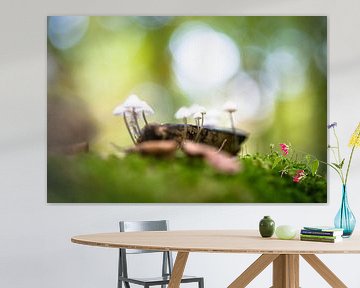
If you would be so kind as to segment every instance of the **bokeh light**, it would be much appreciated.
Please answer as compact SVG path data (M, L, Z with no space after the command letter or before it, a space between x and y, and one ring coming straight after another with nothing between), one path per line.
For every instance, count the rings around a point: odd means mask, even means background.
M214 30L209 26L197 23L186 23L178 28L171 39L170 44L170 48L173 58L173 68L180 87L187 92L205 92L209 90L218 88L233 76L239 68L240 64L240 56L238 48L232 39L223 33L218 32Z
M280 47L268 55L265 61L264 68L267 73L272 74L273 89L275 89L279 92L278 96L282 99L288 99L297 96L302 92L305 87L306 81L306 61L299 55L295 49L291 49L286 47Z
M56 48L61 49L67 49L72 47L78 43L82 38L87 30L89 22L89 16L49 16L48 19L48 37L50 41Z
M262 103L262 95L258 84L248 73L242 72L237 75L229 84L227 88L227 96L233 101L238 104L239 109L237 114L237 118L238 122L251 119L265 117L265 115L258 114L261 109Z
M160 28L168 24L174 18L170 16L134 16L133 19L144 28L149 30L156 29Z

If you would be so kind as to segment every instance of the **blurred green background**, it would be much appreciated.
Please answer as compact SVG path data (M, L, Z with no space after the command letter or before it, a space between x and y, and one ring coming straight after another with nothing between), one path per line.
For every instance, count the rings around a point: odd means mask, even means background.
M237 103L239 109L235 114L236 127L249 133L250 137L245 144L246 153L268 153L270 144L289 143L299 151L305 151L326 162L327 152L327 18L322 16L256 17L184 17L152 16L142 17L128 16L51 16L47 18L48 34L48 152L57 151L62 147L84 142L89 143L91 152L105 159L116 152L111 143L124 147L133 145L121 118L113 116L112 110L132 93L147 101L156 113L150 117L150 121L161 123L175 122L174 113L183 105L199 104L207 108L209 123L222 127L230 127L228 116L220 107L228 100Z

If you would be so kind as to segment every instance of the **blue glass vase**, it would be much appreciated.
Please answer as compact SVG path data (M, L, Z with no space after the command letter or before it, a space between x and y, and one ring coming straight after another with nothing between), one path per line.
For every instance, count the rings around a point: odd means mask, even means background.
M348 202L347 193L347 189L346 185L343 185L342 192L342 199L341 206L335 218L334 223L335 227L337 228L341 228L344 230L343 233L343 237L347 238L351 236L354 230L356 222L355 216L353 214L349 206Z

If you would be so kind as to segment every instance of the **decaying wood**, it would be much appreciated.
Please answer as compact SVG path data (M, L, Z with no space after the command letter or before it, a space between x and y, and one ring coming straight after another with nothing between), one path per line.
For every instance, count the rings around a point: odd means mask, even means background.
M240 145L244 142L247 137L247 134L237 129L235 135L231 129L223 129L208 127L203 127L200 132L197 126L188 124L186 128L186 139L184 139L185 128L185 124L149 124L142 129L140 136L137 141L140 143L152 140L174 140L180 144L185 140L189 140L209 145L227 152L235 156L240 150Z

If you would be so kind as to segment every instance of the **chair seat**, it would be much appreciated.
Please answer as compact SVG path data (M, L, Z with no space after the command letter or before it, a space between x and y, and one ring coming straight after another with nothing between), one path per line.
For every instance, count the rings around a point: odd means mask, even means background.
M159 277L139 278L134 277L130 278L122 277L120 275L119 280L140 285L148 284L149 285L156 285L167 284L170 280L170 276ZM185 283L192 282L200 281L201 277L190 276L184 275L182 278L181 283Z

